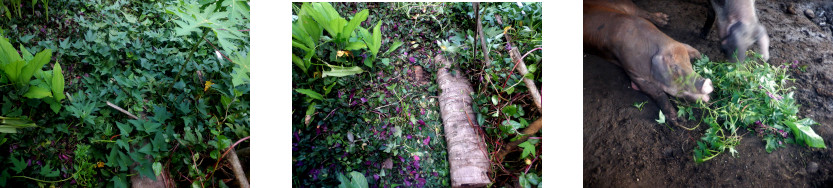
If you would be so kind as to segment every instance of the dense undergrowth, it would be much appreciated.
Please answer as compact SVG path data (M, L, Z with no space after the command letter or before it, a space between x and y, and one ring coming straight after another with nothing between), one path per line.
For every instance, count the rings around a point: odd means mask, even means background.
M232 145L241 153L247 153L249 130L249 72L248 1L174 1L168 2L113 0L79 1L39 1L32 9L22 8L20 15L3 21L0 34L8 39L12 47L19 47L25 60L27 52L52 51L46 66L37 66L31 81L28 77L19 85L14 83L12 67L4 62L5 72L0 75L0 96L3 100L0 116L29 120L37 126L16 129L16 133L0 133L0 174L0 186L42 186L127 187L131 177L144 176L154 179L164 178L179 186L222 186L234 180L228 162L218 162ZM38 92L45 97L27 94L39 88L48 89L50 93ZM139 119L134 119L107 104L122 108ZM243 164L248 169L248 157L243 157ZM39 8L48 5L49 14ZM23 7L30 7L29 2L23 2ZM57 90L60 81L63 92ZM12 57L11 50L4 57Z
M519 74L513 70L514 64L508 54L504 35L511 36L522 54L541 47L541 3L487 3L482 6L483 23L492 62L489 68L484 67L482 51L474 23L475 13L470 3L293 3L293 84L292 101L293 185L299 187L313 187L347 185L378 187L450 186L449 171L443 128L437 101L438 91L435 83L438 66L432 60L434 56L441 53L451 58L475 86L476 114L471 115L484 131L483 138L489 145L488 152L493 155L519 134L519 130L541 117L540 111L533 105ZM536 135L520 146L524 151L513 154L506 160L492 159L494 173L489 175L497 187L517 183L526 186L540 186L541 160L540 136ZM529 55L524 61L529 65L531 74L525 76L541 83L541 56L539 51ZM502 15L506 25L498 24L494 15ZM491 75L492 80L483 80L486 74Z

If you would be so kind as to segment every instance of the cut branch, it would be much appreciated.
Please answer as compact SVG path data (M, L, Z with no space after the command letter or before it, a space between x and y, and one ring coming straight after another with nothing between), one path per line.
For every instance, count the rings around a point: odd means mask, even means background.
M530 136L538 132L542 127L542 118L541 118L531 124L525 129L520 133L524 134L525 135L515 141L511 142L508 144L497 154L495 156L496 159L503 160L506 155L516 149L518 145L528 140Z
M517 48L512 42L511 36L507 35L503 35L507 39L507 43L513 48L510 51L510 56L516 64L515 69L521 74L523 81L528 88L528 91L539 110L543 111L542 108L542 98L540 93L538 89L533 80L527 78L523 76L529 73L529 72L525 64L522 60L522 57L520 53ZM499 24L504 25L500 16L495 14L496 20Z

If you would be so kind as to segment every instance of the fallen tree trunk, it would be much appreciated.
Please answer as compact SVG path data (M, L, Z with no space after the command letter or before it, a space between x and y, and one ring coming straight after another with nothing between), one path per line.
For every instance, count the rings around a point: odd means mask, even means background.
M488 175L491 165L488 155L486 153L486 146L483 140L478 136L476 128L480 126L472 124L469 120L474 118L467 116L474 113L471 105L472 99L470 94L473 90L467 80L461 75L459 70L450 70L451 63L441 55L437 55L434 60L443 67L437 72L437 81L441 91L439 101L441 114L443 121L448 150L450 169L451 182L453 187L483 187L491 183ZM456 75L452 75L451 71L455 71Z

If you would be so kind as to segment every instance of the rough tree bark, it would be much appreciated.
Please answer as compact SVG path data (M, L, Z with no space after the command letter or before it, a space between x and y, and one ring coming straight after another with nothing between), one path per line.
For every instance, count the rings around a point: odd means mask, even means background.
M490 172L491 163L486 153L486 146L484 142L478 135L476 129L478 126L472 123L470 115L474 114L471 104L472 100L470 94L473 90L465 77L460 76L460 70L454 70L458 74L453 76L450 69L451 63L441 55L437 55L434 60L443 67L438 71L437 78L438 85L440 86L441 92L439 100L444 127L448 150L452 187L483 187L491 183L487 173Z
M239 186L242 188L248 188L250 187L247 176L243 170L242 166L239 159L238 160L238 155L233 148L230 148L229 158L228 159L232 165L233 167L232 169L238 181Z

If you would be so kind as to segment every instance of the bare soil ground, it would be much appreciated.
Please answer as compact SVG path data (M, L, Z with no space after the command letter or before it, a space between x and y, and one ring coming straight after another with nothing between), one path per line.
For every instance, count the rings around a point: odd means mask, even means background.
M647 95L630 88L630 81L622 69L595 56L585 55L583 62L583 133L584 185L590 187L827 187L833 186L833 149L814 149L793 145L769 153L765 152L765 143L754 134L745 134L740 145L736 148L740 153L734 158L728 152L701 164L695 164L692 155L696 142L704 133L704 126L691 132L655 123L659 109ZM758 0L755 5L760 21L767 29L771 40L770 51L771 55L770 64L779 65L797 60L799 64L808 66L805 72L793 72L791 76L795 78L796 98L801 106L799 116L812 118L821 124L812 128L823 138L827 147L833 147L833 66L833 24L833 2L818 1ZM705 21L707 11L711 11L706 0L634 0L638 6L652 12L660 11L669 15L669 25L659 29L678 41L691 45L714 60L724 61L725 57L720 51L716 30L712 30L707 39L700 38L699 32ZM632 106L634 102L650 101L641 112ZM814 15L811 19L804 12L808 9L812 10ZM690 127L695 126L698 122L690 121L683 125Z

